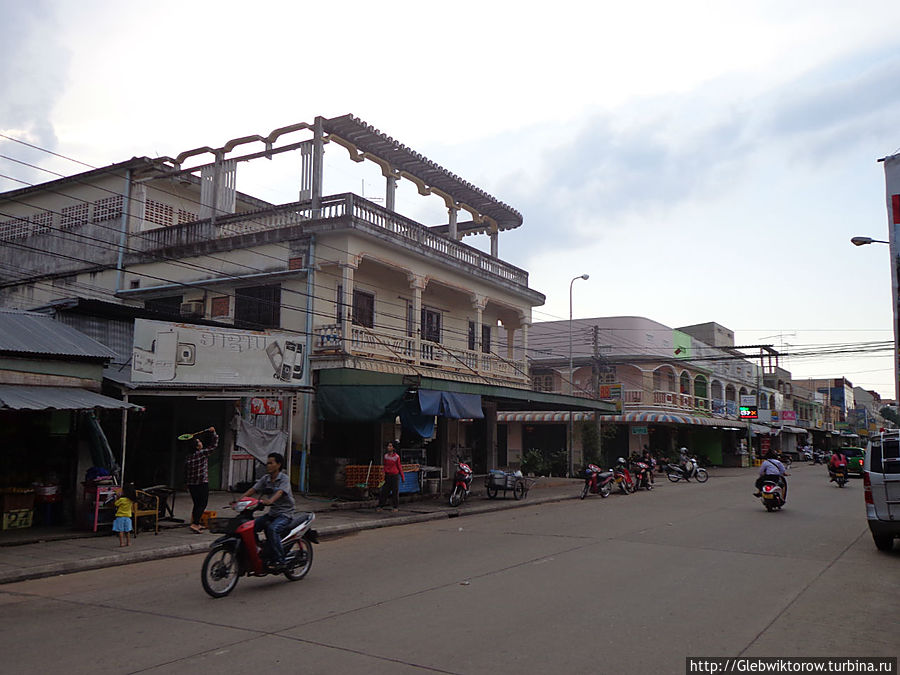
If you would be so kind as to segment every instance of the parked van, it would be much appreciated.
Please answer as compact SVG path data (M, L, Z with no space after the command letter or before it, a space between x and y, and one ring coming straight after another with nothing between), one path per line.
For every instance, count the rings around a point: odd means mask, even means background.
M888 551L892 550L895 537L900 537L900 430L882 431L871 438L865 455L863 473L865 501L868 523L875 545L879 550Z

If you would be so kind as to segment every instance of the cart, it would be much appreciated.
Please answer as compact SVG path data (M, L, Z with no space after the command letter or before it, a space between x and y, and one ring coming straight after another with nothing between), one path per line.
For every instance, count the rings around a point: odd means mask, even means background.
M523 477L520 472L506 472L499 470L493 470L485 477L485 485L487 497L491 499L495 498L502 489L505 498L507 491L512 491L515 500L523 499L536 480Z

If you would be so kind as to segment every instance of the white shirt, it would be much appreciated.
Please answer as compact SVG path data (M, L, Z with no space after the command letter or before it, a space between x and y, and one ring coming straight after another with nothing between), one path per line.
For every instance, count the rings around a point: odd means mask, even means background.
M784 475L786 471L784 464L780 461L776 459L765 459L760 467L759 476L770 475Z

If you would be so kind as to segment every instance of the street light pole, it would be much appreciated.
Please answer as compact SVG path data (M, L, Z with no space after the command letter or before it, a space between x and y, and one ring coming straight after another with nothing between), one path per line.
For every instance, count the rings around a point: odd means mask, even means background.
M894 398L896 407L900 410L900 358L900 335L897 328L900 328L896 292L898 281L897 275L898 273L894 248L890 241L878 240L862 236L853 236L850 241L856 246L878 243L888 244L890 248L891 277L892 283L892 309L894 348L893 355L894 385Z
M572 294L574 281L579 279L588 280L589 274L583 274L573 278L570 282L569 293L569 357L569 392L570 396L574 396L573 344L572 340L573 336L572 332L573 310ZM567 448L568 446L568 470L567 472L570 477L574 474L574 439L573 412L570 406L569 412Z

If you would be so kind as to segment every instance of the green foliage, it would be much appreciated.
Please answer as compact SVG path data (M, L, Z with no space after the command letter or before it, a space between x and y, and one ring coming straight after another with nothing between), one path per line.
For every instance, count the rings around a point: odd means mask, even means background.
M521 469L526 475L535 475L537 476L544 475L545 464L543 454L539 449L531 448L523 454Z
M900 426L900 416L895 408L887 406L884 407L879 410L881 416L895 424L895 425Z
M600 437L595 423L591 422L581 422L580 429L583 452L583 462L585 466L592 463L597 464L601 463L600 450Z

